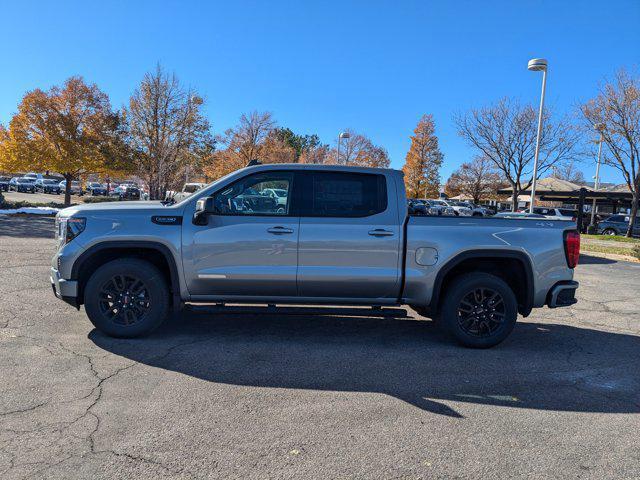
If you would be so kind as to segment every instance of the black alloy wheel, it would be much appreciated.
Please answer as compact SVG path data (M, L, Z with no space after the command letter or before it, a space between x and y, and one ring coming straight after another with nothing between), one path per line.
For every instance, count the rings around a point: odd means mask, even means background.
M505 318L505 305L502 296L496 291L489 288L478 287L469 292L460 300L457 311L458 317L458 323L461 329L470 335L480 337L486 337L490 336L499 329Z
M149 293L143 281L135 275L127 274L119 274L111 277L108 281L104 283L100 292L99 308L102 315L112 322L118 325L129 326L141 321L149 311L151 306Z
M138 337L150 333L168 317L171 296L166 277L157 267L145 260L134 258L120 258L109 262L97 268L88 280L84 288L84 306L88 317L97 329L110 336L124 338Z
M437 315L440 325L453 336L464 346L475 348L488 348L498 344L508 337L515 325L518 313L518 302L514 291L503 279L489 273L480 271L461 274L449 282L443 295L442 305Z

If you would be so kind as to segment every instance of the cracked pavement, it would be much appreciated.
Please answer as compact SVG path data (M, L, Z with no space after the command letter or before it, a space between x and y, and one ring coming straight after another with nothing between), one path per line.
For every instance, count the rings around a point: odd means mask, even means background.
M196 308L172 319L150 337L136 340L114 340L96 332L84 314L53 298L48 278L49 261L54 249L52 218L0 218L0 392L0 477L4 479L49 478L500 478L640 478L640 381L640 265L584 256L577 272L579 303L570 308L536 310L528 319L521 319L510 338L497 348L480 352L457 347L412 311L406 319L398 308L382 313L353 308L275 310L241 307L222 312L213 308Z

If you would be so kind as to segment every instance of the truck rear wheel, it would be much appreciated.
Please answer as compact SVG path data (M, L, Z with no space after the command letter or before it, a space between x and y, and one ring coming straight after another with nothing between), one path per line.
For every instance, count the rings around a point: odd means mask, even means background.
M84 290L84 298L85 310L90 320L97 329L110 336L124 338L132 338L148 334L160 325L169 313L169 290L163 275L156 267L147 261L131 258L123 258L106 263L97 269L90 278Z
M451 283L445 295L441 310L441 325L464 346L475 348L488 348L496 345L503 341L513 330L517 317L517 300L513 291L502 279L488 273L479 272L465 274L458 277Z

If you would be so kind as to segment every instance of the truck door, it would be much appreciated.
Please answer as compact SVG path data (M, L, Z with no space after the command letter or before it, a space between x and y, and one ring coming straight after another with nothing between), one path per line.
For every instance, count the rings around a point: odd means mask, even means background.
M383 174L344 172L307 171L299 177L303 181L298 252L298 295L303 297L363 299L394 298L398 295L401 239L394 181Z
M299 228L299 218L293 211L292 198L294 174L289 171L267 171L246 176L213 194L216 213L209 216L207 225L195 225L186 218L183 227L183 264L188 288L191 295L233 297L296 296L297 251ZM266 193L270 189L278 189L282 196L276 199Z

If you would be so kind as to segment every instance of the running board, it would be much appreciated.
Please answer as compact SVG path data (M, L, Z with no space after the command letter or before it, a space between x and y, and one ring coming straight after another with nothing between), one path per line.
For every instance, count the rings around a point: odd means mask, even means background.
M262 305L222 304L192 304L188 303L184 306L189 310L197 313L220 314L264 314L271 315L275 314L286 315L312 315L360 317L403 318L410 318L407 313L407 310L402 308L368 307L328 307L316 306L312 307L302 306L277 306L274 304L267 306Z

